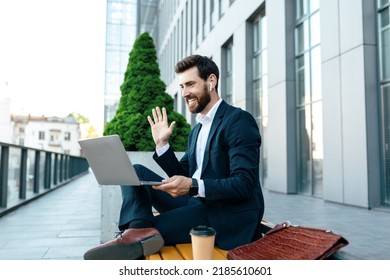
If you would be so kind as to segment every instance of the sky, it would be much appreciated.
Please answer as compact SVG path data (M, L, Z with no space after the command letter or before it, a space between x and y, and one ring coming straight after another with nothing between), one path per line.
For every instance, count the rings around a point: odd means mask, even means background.
M64 117L73 112L80 114L88 118L98 130L102 130L103 122L104 94L105 34L106 14L106 0L0 0L0 101L10 96L10 113L15 114Z

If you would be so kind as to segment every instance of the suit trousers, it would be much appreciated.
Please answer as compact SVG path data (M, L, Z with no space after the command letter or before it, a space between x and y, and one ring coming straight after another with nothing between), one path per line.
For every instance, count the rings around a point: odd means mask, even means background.
M209 222L207 216L207 205L199 198L186 195L175 198L169 194L162 191L153 189L151 186L129 186L121 185L122 199L122 203L119 220L119 230L126 230L129 226L130 222L140 220L148 221L151 224L160 232L166 245L170 246L180 243L188 243L192 241L189 233L192 228L201 225L209 226ZM134 167L138 176L141 181L161 181L163 178L143 165L136 164ZM152 207L158 211L159 215L153 215Z

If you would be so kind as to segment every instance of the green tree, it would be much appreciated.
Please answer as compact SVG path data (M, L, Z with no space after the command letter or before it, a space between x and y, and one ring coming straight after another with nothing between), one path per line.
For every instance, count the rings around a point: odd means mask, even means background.
M160 70L157 61L157 57L155 47L153 40L147 32L140 35L136 40L130 53L127 68L124 77L124 81L120 88L121 92L121 96L116 114L112 120L105 125L103 135L109 135L118 134L122 141L127 151L153 151L155 147L147 117L155 107L165 107L167 110L169 123L176 121L175 128L170 139L170 144L175 151L184 151L187 147L187 140L190 130L190 126L182 115L173 111L174 101L169 94L165 92L166 86L160 78Z
M73 112L69 114L68 117L72 117L76 119L79 124L85 124L89 123L89 119L83 115L80 114L75 112Z

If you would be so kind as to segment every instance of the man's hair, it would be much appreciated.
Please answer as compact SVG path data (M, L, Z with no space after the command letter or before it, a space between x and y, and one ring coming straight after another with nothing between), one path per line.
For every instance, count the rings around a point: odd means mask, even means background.
M197 55L191 55L186 57L177 63L175 67L175 72L179 74L195 66L197 67L199 74L199 75L202 79L206 81L208 77L212 74L216 75L217 80L217 84L215 87L217 91L217 89L219 77L219 70L217 66L213 60L205 56Z

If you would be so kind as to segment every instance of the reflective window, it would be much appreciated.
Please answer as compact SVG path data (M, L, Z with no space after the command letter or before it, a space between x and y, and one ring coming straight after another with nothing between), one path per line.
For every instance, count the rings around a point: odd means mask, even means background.
M312 106L308 105L297 110L297 116L298 142L298 158L297 156L298 164L298 185L299 193L304 194L311 195L312 178L312 174L311 163L312 163L311 156L311 107Z
M390 206L390 17L389 13L390 5L390 0L377 0L378 14L378 47L380 66L380 88L382 107L381 105L382 131L382 148L383 152L382 156L383 160L383 178L384 185L382 189L382 204Z
M320 21L319 0L296 0L296 9L297 13L296 18L295 39L296 43L295 48L296 97L297 115L297 137L298 149L297 153L298 175L298 192L304 194L322 197L322 190L323 138L322 115L321 64L320 31Z
M383 120L383 139L384 145L383 143L384 157L384 180L385 184L383 194L383 203L390 206L390 127L389 129L390 123L390 84L382 89L382 99L384 109L382 114Z
M252 66L252 70L253 106L252 112L259 126L262 138L261 159L261 181L262 185L266 185L267 175L267 164L268 160L267 151L267 134L268 112L268 82L267 75L268 71L267 48L267 22L265 13L263 10L253 22L253 47Z
M223 93L224 99L227 103L232 104L233 88L233 42L231 39L226 45L224 48L225 50L225 66L226 64L225 73L225 80L224 78L225 86L225 92Z
M123 82L123 76L127 68L129 53L136 38L137 10L137 0L108 0L107 5L106 43L106 58L105 81L105 102L108 102L104 109L104 122L107 123L115 114L118 102L121 94L120 87ZM109 112L106 110L112 110Z
M381 72L381 80L390 79L390 23L389 2L382 0L382 2L387 2L387 5L379 10L379 45Z

